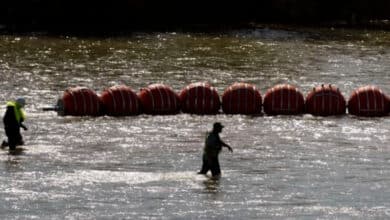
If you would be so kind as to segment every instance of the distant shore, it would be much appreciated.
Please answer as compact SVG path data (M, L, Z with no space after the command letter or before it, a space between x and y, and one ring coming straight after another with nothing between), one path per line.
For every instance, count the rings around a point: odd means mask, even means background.
M146 30L158 30L180 28L188 30L196 30L225 28L252 27L258 24L282 24L310 26L358 28L372 28L390 30L390 0L374 0L370 1L364 0L348 0L342 1L330 0L326 1L322 0L315 1L309 0L268 0L260 1L242 0L238 2L216 0L216 1L197 0L181 1L177 0L165 1L137 0L99 1L86 0L82 1L70 0L66 1L62 0L51 1L47 0L32 0L28 1L14 0L5 0L2 4L3 11L0 15L0 31L5 33L37 31L58 32L92 32Z

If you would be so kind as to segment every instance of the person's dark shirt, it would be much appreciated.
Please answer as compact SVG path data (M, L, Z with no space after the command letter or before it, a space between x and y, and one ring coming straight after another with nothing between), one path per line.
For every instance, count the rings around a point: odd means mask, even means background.
M222 141L221 141L218 133L212 132L208 134L205 141L205 154L208 156L214 157L218 156L218 155L222 149Z
M13 129L11 128L18 129L20 128L20 124L17 121L15 116L14 107L10 106L8 106L5 113L3 118L3 122L5 127L8 128Z

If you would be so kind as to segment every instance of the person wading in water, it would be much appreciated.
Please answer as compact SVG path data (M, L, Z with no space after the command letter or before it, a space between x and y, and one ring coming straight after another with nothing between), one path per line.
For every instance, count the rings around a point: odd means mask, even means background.
M19 98L16 100L7 102L7 108L3 118L4 128L5 128L5 132L8 138L8 142L4 140L1 146L3 148L7 146L9 146L9 150L12 151L16 150L16 146L18 145L22 145L24 144L22 136L20 133L20 129L21 127L25 130L27 130L27 127L22 124L24 123L22 123L25 119L25 113L23 109L25 105L25 99L23 98Z
M221 123L217 122L213 124L213 130L209 133L208 134L205 141L205 144L203 156L203 164L201 170L198 174L207 174L207 172L211 169L212 177L216 178L220 177L221 173L218 157L219 154L222 149L222 147L224 147L228 148L230 152L233 152L232 148L227 144L222 141L219 136L219 133L221 133L223 127Z

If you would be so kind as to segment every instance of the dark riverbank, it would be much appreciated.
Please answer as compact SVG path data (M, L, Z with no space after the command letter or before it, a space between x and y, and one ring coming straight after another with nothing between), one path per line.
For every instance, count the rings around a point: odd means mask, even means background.
M86 0L82 1L70 0L31 0L27 1L17 0L5 0L2 4L2 11L0 15L0 24L3 31L13 32L26 31L73 31L77 32L90 31L109 31L164 28L181 27L185 28L208 27L240 26L250 23L289 23L307 25L341 25L351 27L389 27L383 22L371 22L390 19L390 0L354 0L339 1L333 0L324 1L300 0L267 0L263 1L243 0L238 2L228 1L208 1L204 0L192 1L181 1L177 0L165 1L137 0L98 1Z

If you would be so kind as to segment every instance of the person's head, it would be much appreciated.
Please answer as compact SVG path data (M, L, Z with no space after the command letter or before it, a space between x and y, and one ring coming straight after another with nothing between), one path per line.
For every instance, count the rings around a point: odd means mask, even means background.
M213 130L214 132L218 132L218 133L222 131L222 129L224 126L219 122L215 122L213 125Z
M17 98L15 102L22 108L25 106L26 102L24 98L22 97L18 97L20 98Z

